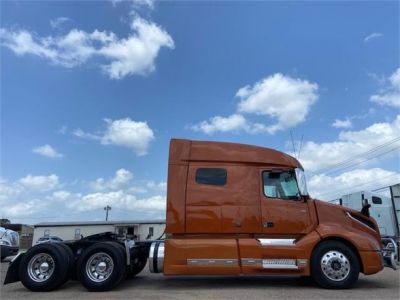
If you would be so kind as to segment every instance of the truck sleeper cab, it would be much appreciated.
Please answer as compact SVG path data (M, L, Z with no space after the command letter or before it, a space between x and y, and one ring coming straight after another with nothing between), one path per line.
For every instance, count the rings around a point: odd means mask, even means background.
M75 274L87 289L98 291L109 290L118 284L128 273L133 276L142 270L147 259L151 272L169 275L274 275L311 276L323 288L349 288L356 283L359 273L372 274L379 272L386 265L395 268L394 260L399 250L394 246L383 249L378 227L374 219L354 210L312 199L308 195L302 166L294 157L272 149L240 144L183 140L172 139L170 145L168 175L166 224L165 239L152 242L117 241L110 235L88 237L79 241L35 246L11 263L4 283L20 281L31 290L53 290ZM56 256L61 252L68 252L67 264Z

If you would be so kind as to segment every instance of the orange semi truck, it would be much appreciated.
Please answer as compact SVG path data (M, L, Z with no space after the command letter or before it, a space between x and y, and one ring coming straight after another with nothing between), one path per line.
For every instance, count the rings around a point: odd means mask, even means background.
M152 241L118 240L112 232L85 237L76 241L39 244L14 258L9 267L4 284L20 281L31 291L49 291L55 289L70 279L77 279L90 291L103 291L112 289L128 276L133 276L142 271L147 262L151 272L169 275L279 275L312 277L319 286L326 288L349 288L355 284L360 272L367 275L379 272L386 266L396 269L398 254L398 242L393 240L381 241L377 224L369 215L367 203L361 212L309 198L302 166L295 158L276 150L254 146L230 143L196 141L172 139L170 145L168 172L167 206L165 239Z

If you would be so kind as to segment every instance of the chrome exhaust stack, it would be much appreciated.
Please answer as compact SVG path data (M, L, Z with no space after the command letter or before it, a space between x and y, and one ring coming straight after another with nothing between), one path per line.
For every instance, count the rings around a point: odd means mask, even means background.
M156 241L151 244L148 261L149 263L149 269L151 273L162 273L164 270L164 242L162 241Z

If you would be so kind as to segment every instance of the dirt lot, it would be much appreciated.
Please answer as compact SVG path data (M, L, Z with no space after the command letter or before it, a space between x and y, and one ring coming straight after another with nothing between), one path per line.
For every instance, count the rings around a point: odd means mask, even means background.
M337 291L320 289L309 282L296 278L236 277L166 277L162 275L149 273L146 268L137 278L126 281L113 291L104 293L95 293L87 292L77 281L71 281L56 291L47 293L33 293L25 289L21 283L0 286L0 295L2 300L9 299L71 299L150 299L348 299L400 299L399 272L387 269L378 274L370 276L361 275L358 283L354 289ZM1 281L2 283L9 263L1 263Z

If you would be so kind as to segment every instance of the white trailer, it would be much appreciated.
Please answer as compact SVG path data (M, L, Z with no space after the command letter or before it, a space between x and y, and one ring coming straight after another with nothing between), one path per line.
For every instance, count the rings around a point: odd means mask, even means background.
M367 200L371 206L369 210L372 217L377 221L382 238L383 237L399 237L399 227L398 220L399 208L397 208L397 214L395 209L394 203L391 198L382 195L377 193L366 191L361 191L353 193L344 195L338 199L329 202L331 202L360 211L362 209L364 200ZM397 198L397 201L400 201L400 199Z
M19 250L19 235L17 232L0 227L0 248L1 260L8 256L12 256L17 254Z

